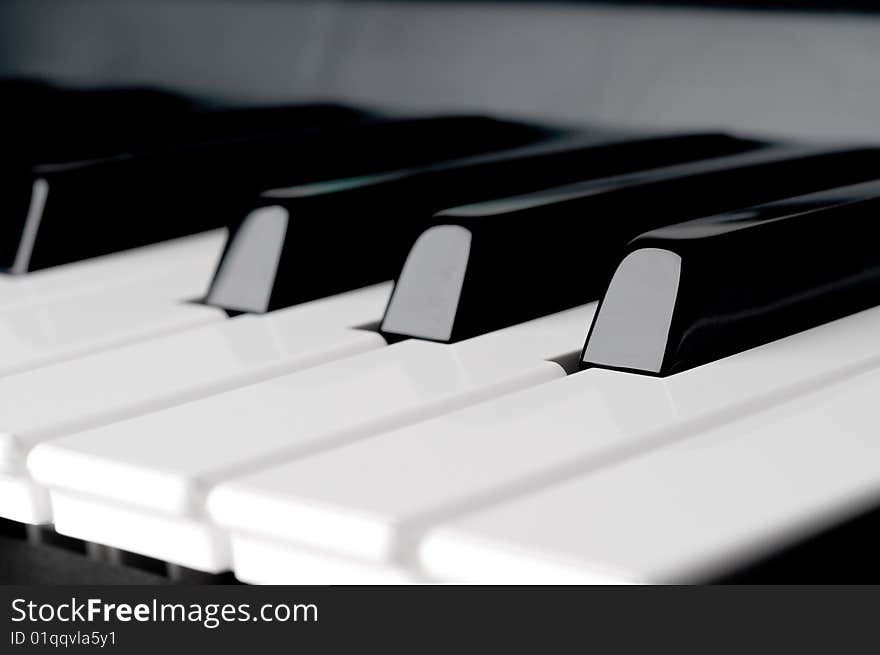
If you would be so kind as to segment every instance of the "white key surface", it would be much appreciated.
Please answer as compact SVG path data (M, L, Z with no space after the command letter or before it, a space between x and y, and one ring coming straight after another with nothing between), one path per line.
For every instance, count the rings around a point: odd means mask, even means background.
M430 575L446 581L493 582L558 582L684 583L702 581L731 571L875 506L880 498L880 445L876 428L880 415L876 400L880 391L880 372L874 371L813 392L763 412L602 469L589 472L434 529L421 546L421 563Z
M20 275L0 275L0 310L26 304L38 304L65 297L72 294L142 281L167 278L171 274L181 289L196 296L204 292L212 276L226 239L226 229L181 238ZM156 289L144 285L144 292L160 294L168 292L161 283Z
M390 282L262 315L244 315L94 354L58 364L0 378L0 441L6 441L9 459L0 459L0 471L24 470L22 464L29 449L37 443L184 402L386 344L378 333L353 328L379 319L390 293Z
M221 485L212 492L208 505L215 521L236 533L260 535L275 540L308 546L369 561L414 565L419 539L431 526L537 489L579 472L591 470L712 428L741 415L751 413L880 365L880 309L874 309L666 379L598 369L588 370L305 459L278 464Z
M232 560L243 565L235 567L235 575L238 580L251 584L332 585L365 585L406 584L424 582L424 580L405 571L376 566L330 555L317 551L300 549L292 550L284 545L250 538L246 536L234 535L231 541Z
M27 465L36 479L45 485L158 512L197 516L204 512L204 493L212 484L243 471L343 443L525 386L564 375L561 366L544 360L578 346L595 309L594 304L452 345L411 340L186 404L39 445L31 454Z
M219 309L187 302L204 292L204 281L179 279L174 272L158 278L136 281L107 288L84 291L42 303L16 306L0 311L0 376L39 367L125 344L225 318L225 313Z

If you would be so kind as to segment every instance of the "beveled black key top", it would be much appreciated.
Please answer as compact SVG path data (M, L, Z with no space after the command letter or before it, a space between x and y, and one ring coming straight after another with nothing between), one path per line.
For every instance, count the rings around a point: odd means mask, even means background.
M269 311L388 280L397 274L411 244L433 214L443 208L653 166L737 152L758 147L758 142L717 134L692 134L633 138L622 135L554 139L541 144L434 166L274 190L264 193L260 200L265 206L250 212L232 233L205 302L229 310L257 312Z
M600 305L583 352L583 364L665 376L708 363L880 304L880 220L880 180L803 196L661 228L641 235L628 245Z
M368 119L329 129L302 130L252 139L227 140L89 162L36 167L26 202L10 188L0 200L5 217L0 234L0 267L15 273L31 271L234 223L247 214L260 190L295 183L375 172L523 145L555 132L541 127L480 117L460 116L406 120ZM24 206L29 209L15 216L12 211Z
M389 339L411 336L440 341L457 341L599 299L622 247L639 234L658 227L755 204L873 178L880 174L880 149L829 149L798 147L781 147L598 180L539 193L443 211L433 219L437 224L422 234L410 252L382 321L381 332Z

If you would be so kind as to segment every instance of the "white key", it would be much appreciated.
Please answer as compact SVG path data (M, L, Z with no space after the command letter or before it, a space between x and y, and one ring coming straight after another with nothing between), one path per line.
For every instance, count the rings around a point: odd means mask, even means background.
M238 580L251 584L273 584L310 585L342 584L375 585L424 583L423 578L402 570L395 570L330 555L314 550L301 549L293 555L288 547L259 539L252 539L245 535L231 535L231 556L233 561L243 566L236 565L235 575Z
M32 492L0 503L0 515L37 524L51 521L45 490L34 488L23 464L31 447L54 438L178 404L373 348L386 345L379 333L350 328L380 319L392 286L388 283L262 315L245 315L42 368L0 378L0 473Z
M185 302L205 292L205 284L196 284L196 280L181 280L173 272L153 279L135 281L107 288L84 291L42 303L15 306L0 311L0 376L32 369L121 345L226 318L226 314L221 309Z
M474 582L687 583L711 579L873 507L880 501L880 441L878 437L880 372L875 371L808 394L771 409L594 472L586 474L445 525L431 532L421 548L421 559L428 572L441 579Z
M546 360L579 346L595 308L594 304L451 345L412 340L133 419L40 445L29 455L29 468L37 480L49 487L55 506L54 517L57 531L132 550L201 570L222 570L230 565L228 545L205 518L204 494L214 483L251 469L343 444L494 396L565 375L560 365ZM86 515L99 516L109 507L125 507L131 519L126 530L115 531L113 521L91 520ZM69 513L61 510L72 496L77 508ZM144 535L132 526L143 516Z
M226 239L226 230L216 230L200 234L181 238L21 275L0 275L0 310L24 304L40 304L76 293L112 287L139 281L174 279L176 283L175 294L181 289L196 296L205 291L215 268ZM145 284L143 292L157 295L168 292L165 285L154 288Z
M36 368L105 349L224 318L222 310L186 302L203 297L211 280L225 237L225 230L221 230L129 252L134 258L129 264L124 253L70 265L80 272L70 275L71 282L83 285L75 290L61 282L65 266L22 276L18 287L18 279L0 278L0 299L6 282L18 291L19 301L0 308L0 376ZM98 282L102 275L106 280L102 285ZM35 301L21 301L26 296Z
M874 309L666 379L605 370L593 369L302 460L280 464L219 486L209 498L210 513L217 523L236 534L288 545L293 556L302 548L317 549L396 570L402 567L418 572L416 554L420 537L431 525L548 484L574 472L602 466L645 449L703 431L739 415L773 405L808 390L880 365L880 309Z

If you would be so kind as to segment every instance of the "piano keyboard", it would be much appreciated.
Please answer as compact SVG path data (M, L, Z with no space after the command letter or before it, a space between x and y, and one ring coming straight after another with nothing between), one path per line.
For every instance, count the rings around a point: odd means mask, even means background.
M73 92L19 82L3 86L24 128L1 168L9 172L0 292L0 523L5 581L130 582L230 581L264 584L509 583L690 583L726 579L875 510L880 500L880 470L871 400L880 386L880 259L875 214L880 206L880 149L868 145L779 143L722 133L651 133L541 124L478 116L406 117L329 104L235 110L141 90ZM84 133L42 143L25 110L54 100L81 110ZM147 138L123 127L145 112L160 116ZM802 581L829 562L811 561Z

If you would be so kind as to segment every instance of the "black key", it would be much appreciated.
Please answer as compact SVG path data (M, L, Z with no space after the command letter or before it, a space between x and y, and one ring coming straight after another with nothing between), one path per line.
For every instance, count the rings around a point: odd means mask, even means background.
M156 89L130 87L91 89L66 89L31 80L0 81L0 132L4 137L3 159L11 164L71 162L223 139L250 138L298 129L337 125L370 117L371 113L361 109L336 104L313 104L243 107L196 99Z
M106 89L66 89L35 80L20 79L0 81L0 131L4 144L2 159L13 163L65 161L105 156L137 148L149 147L162 133L165 126L202 107L195 100L181 95L156 89L129 87Z
M876 220L880 205L880 180L808 195L657 229L642 235L629 244L598 310L583 355L583 364L664 376L699 366L880 304L880 221Z
M715 134L631 138L617 135L562 139L492 155L460 160L441 165L275 190L263 194L261 200L266 206L250 213L233 231L205 302L230 310L258 312L269 311L388 280L398 273L409 247L433 214L443 208L641 168L742 151L759 146L756 142Z
M433 219L437 224L419 237L402 270L380 329L390 339L409 336L440 341L457 341L595 300L600 296L624 245L639 234L658 227L776 199L870 179L880 173L880 149L830 149L782 147L603 179L534 194L443 211Z
M292 130L311 129L324 129L343 126L353 123L378 119L379 115L364 109L338 104L313 104L266 106L234 108L210 106L199 108L168 120L159 139L171 146L202 143L226 139L271 137L276 134L282 135ZM155 149L155 142L147 145L149 149Z
M398 121L377 119L356 122L332 129L303 130L253 139L228 140L80 163L36 167L28 190L9 188L0 200L5 217L0 235L0 267L15 274L45 268L234 223L244 216L261 190L288 184L386 170L523 145L554 132L533 125L475 117L462 116ZM27 212L12 213L26 205Z

